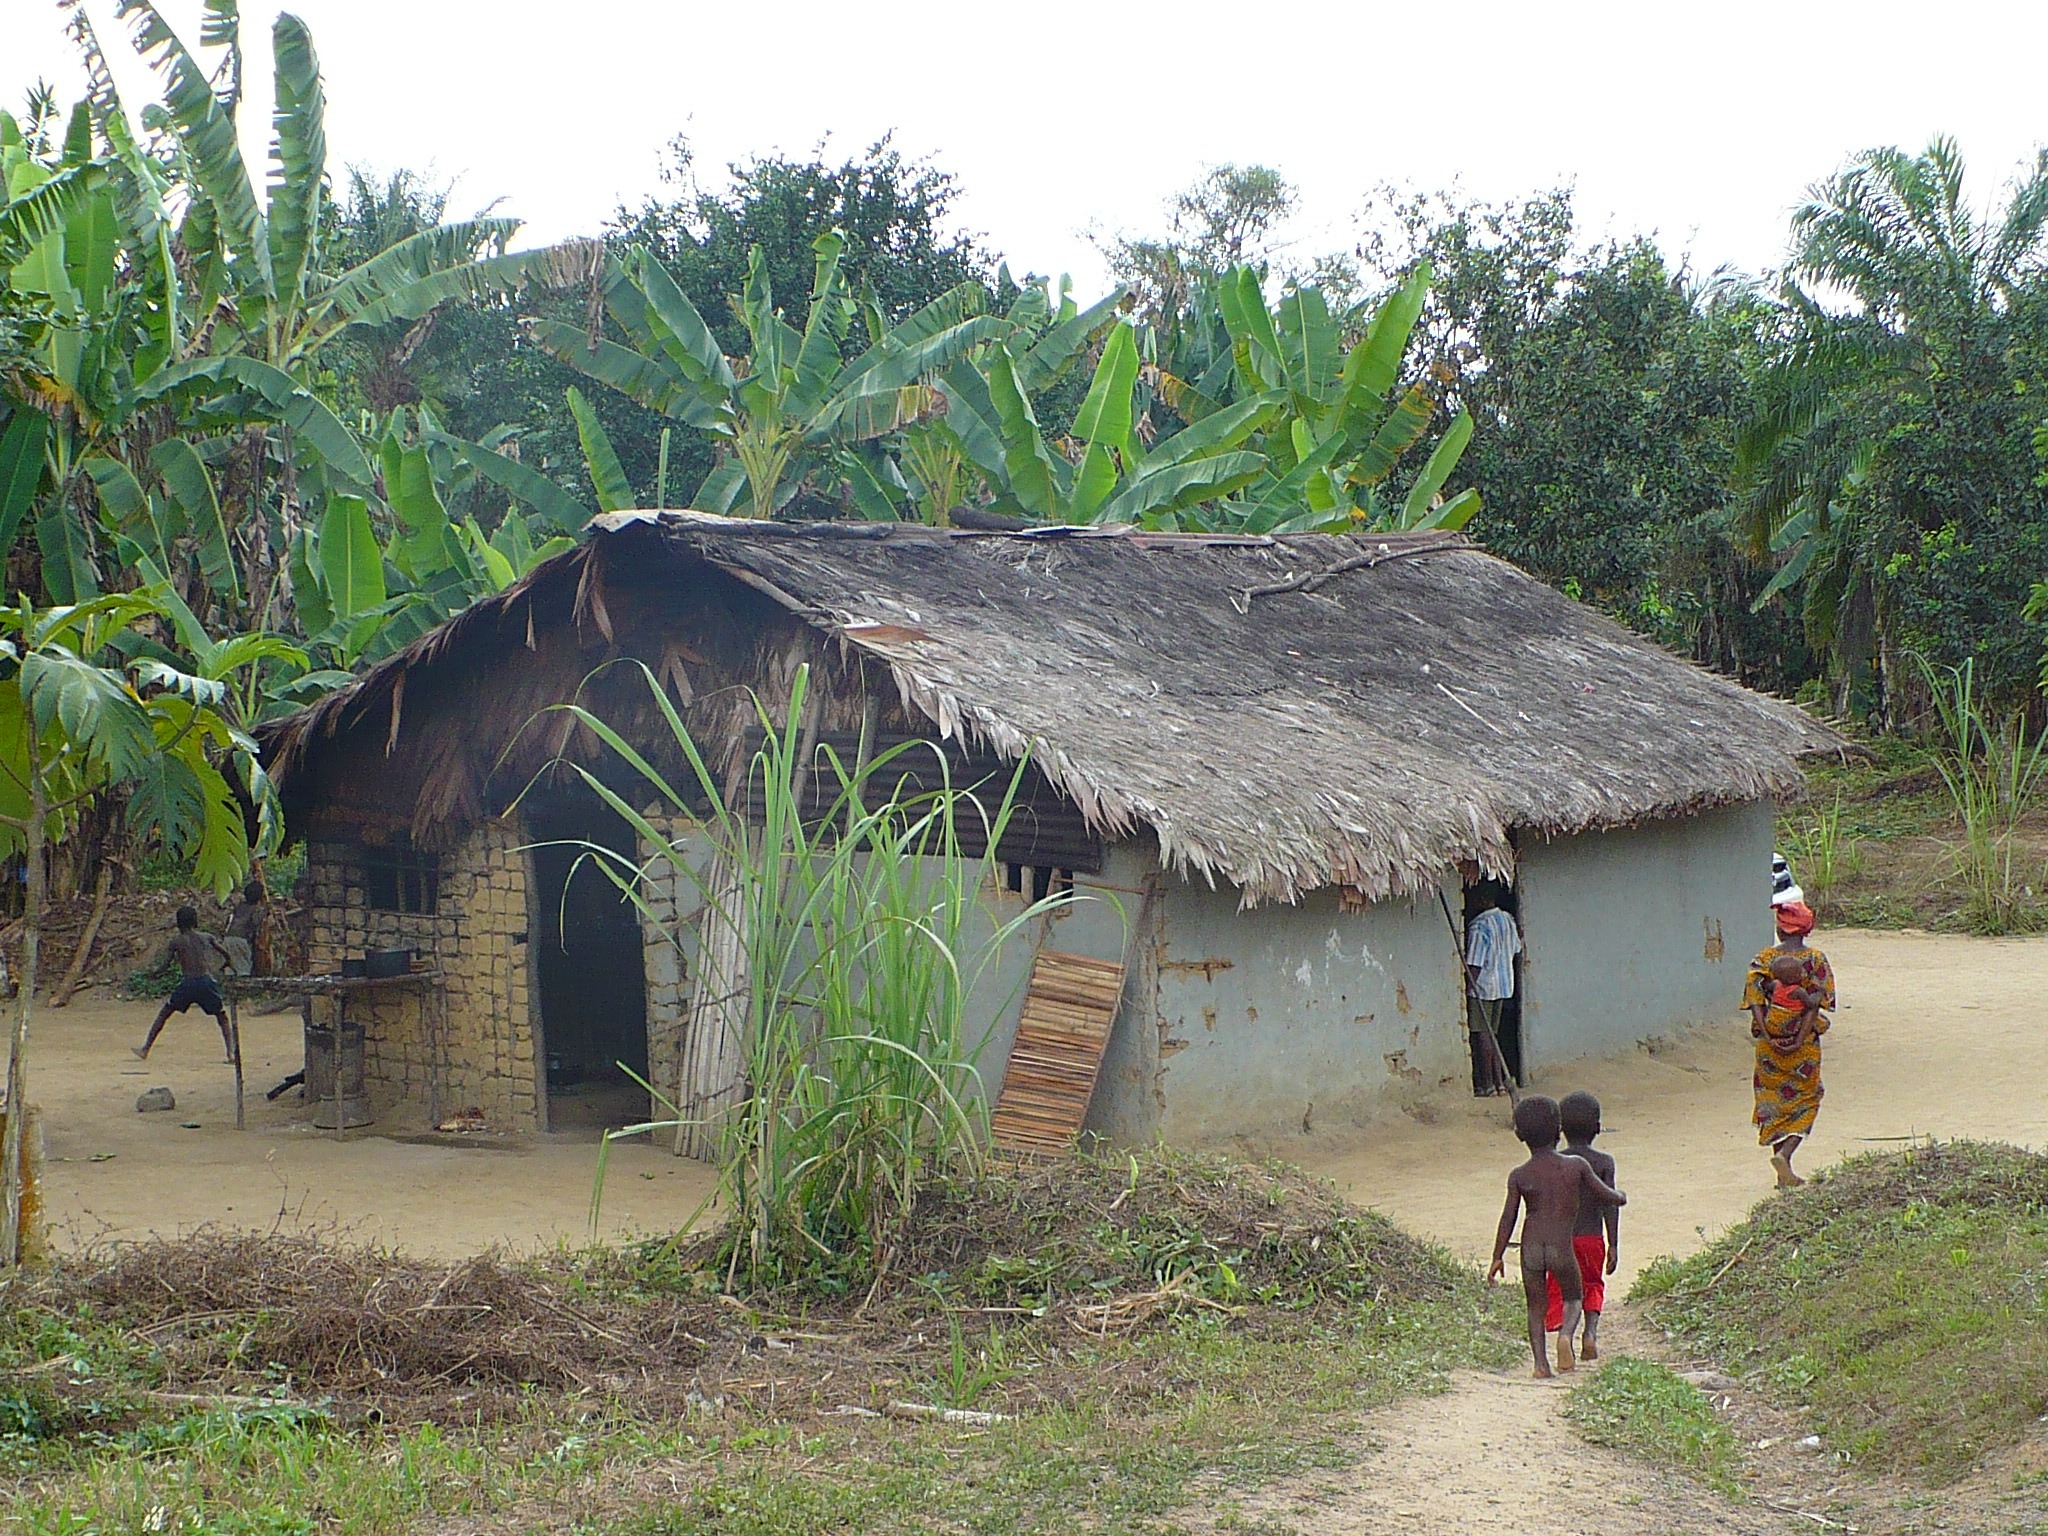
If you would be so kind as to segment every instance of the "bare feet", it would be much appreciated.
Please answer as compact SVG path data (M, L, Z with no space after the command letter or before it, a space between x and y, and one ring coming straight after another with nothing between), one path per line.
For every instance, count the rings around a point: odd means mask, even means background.
M1590 1339L1584 1342L1579 1352L1579 1360L1587 1362L1599 1360L1598 1346Z
M1557 1369L1558 1373L1569 1373L1574 1371L1576 1367L1571 1338L1561 1332L1558 1338L1556 1351Z
M1533 1372L1533 1378L1539 1380L1546 1380L1553 1379L1553 1372L1547 1366L1537 1366Z
M1782 1152L1773 1152L1770 1161L1776 1173L1777 1187L1781 1189L1799 1187L1806 1182L1793 1171L1789 1157Z
M148 1055L148 1051L146 1047L131 1047L132 1054L139 1060L147 1060Z

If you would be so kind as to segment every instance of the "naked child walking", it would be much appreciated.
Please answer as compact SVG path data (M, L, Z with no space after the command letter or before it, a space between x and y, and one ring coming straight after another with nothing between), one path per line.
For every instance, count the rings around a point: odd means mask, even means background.
M1597 1204L1624 1206L1627 1198L1604 1182L1585 1159L1561 1155L1556 1149L1561 1132L1558 1102L1541 1095L1523 1099L1514 1112L1515 1135L1529 1148L1530 1158L1508 1174L1506 1201L1498 1228L1488 1284L1498 1283L1503 1273L1505 1251L1514 1234L1517 1213L1523 1213L1520 1258L1536 1378L1552 1377L1545 1330L1548 1281L1555 1280L1565 1303L1557 1350L1557 1369L1574 1370L1573 1341L1581 1322L1583 1290L1573 1239L1582 1197Z

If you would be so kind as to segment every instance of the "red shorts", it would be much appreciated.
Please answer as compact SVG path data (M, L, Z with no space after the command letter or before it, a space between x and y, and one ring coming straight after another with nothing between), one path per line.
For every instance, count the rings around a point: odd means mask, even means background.
M1582 1282L1584 1312L1597 1315L1604 1310L1606 1245L1604 1234L1574 1235L1573 1248ZM1549 1300L1546 1316L1546 1328L1554 1332L1562 1327L1563 1302L1559 1286L1554 1278L1547 1278Z

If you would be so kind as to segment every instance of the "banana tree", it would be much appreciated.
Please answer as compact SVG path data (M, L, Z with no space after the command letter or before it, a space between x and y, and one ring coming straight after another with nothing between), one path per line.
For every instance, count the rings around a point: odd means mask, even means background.
M486 479L474 466L484 458L495 460L501 475L517 461L488 446L446 437L425 417L415 436L402 412L396 413L378 449L380 498L338 492L329 496L321 518L298 529L290 549L291 573L301 627L312 645L344 669L400 648L479 598L504 589L573 541L563 533L536 538L524 515L511 508L487 535L474 514L452 517L444 499ZM589 511L578 506L570 526L581 526Z
M1409 339L1422 310L1432 273L1422 262L1371 316L1358 340L1348 347L1319 287L1296 286L1270 311L1258 272L1240 266L1219 278L1215 301L1229 338L1237 392L1258 397L1278 396L1283 406L1265 435L1266 473L1220 513L1213 524L1259 533L1309 530L1462 528L1479 509L1479 493L1469 489L1447 499L1441 494L1473 433L1473 421L1463 412L1446 429L1398 505L1388 500L1385 488L1404 458L1426 438L1437 411L1434 373L1395 392Z
M45 849L66 834L89 802L111 788L127 789L130 826L159 832L171 852L192 862L198 880L223 893L243 876L252 857L274 844L280 829L274 797L254 742L221 708L230 689L226 678L205 678L158 659L126 660L140 642L134 625L168 618L160 592L135 591L45 610L25 600L0 612L0 851L24 855L27 881L19 998L11 1032L4 1143L0 1158L0 1263L16 1263L21 1251L21 1193L27 1107L27 1047L38 975L40 933L46 900Z
M872 344L849 362L841 353L859 310L840 271L844 240L835 230L814 240L815 275L802 331L790 324L776 304L761 251L752 251L745 290L733 303L749 337L749 356L727 358L700 312L645 247L632 247L618 263L605 286L605 309L624 341L614 341L557 321L528 320L527 333L545 350L595 380L716 441L721 458L690 500L699 509L726 512L744 499L748 516L770 518L810 476L843 463L839 455L933 417L944 406L931 378L979 344L1002 333L1005 321L981 313L980 287L965 283L886 329L872 311L866 320ZM612 497L631 496L621 477L604 488ZM578 415L588 458L592 443L584 416Z
M1112 324L1069 438L1048 444L1031 401L1033 370L1002 344L989 349L979 392L969 381L948 378L950 406L945 419L994 492L994 508L1051 524L1131 523L1154 527L1172 526L1183 512L1251 485L1265 470L1265 459L1250 443L1280 411L1283 400L1271 392L1233 402L1164 439L1147 444L1136 400L1141 371L1138 335L1127 321Z
M54 447L44 515L69 542L71 588L87 592L101 541L71 494L83 475L118 498L100 508L115 534L148 543L137 517L157 501L184 501L169 474L190 464L164 465L153 453L167 419L211 472L222 533L233 544L234 587L223 589L216 551L203 583L221 610L215 622L286 617L289 594L279 572L302 504L321 505L331 493L370 494L378 467L316 387L326 349L351 329L425 323L445 303L514 291L526 283L583 281L596 273L602 255L591 241L510 254L511 219L481 219L429 227L343 268L331 260L324 89L311 33L296 16L279 15L272 34L276 106L267 185L260 191L240 148L241 36L236 0L205 0L200 47L223 58L211 76L149 0L124 0L115 8L162 82L162 97L141 114L155 149L138 149L98 39L82 9L72 20L92 88L67 140L66 155L96 153L108 197L97 203L82 257L96 263L81 290L105 290L106 253L120 251L118 289L136 318L74 323L65 335L107 337L119 363L96 393L81 389L103 431L61 461ZM119 462L138 491L103 468L95 459ZM195 534L213 540L210 521Z

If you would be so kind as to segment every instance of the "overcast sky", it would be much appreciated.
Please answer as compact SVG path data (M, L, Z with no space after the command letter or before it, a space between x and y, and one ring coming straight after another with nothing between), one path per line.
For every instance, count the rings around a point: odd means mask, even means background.
M1781 256L1787 213L1807 185L1862 147L1958 137L1986 202L2048 136L2040 69L2048 53L2048 4L1962 0L1935 9L1876 0L1727 0L1707 6L1478 0L1426 8L1332 0L1120 6L1057 0L1021 7L901 0L894 4L682 4L661 0L297 0L323 55L333 162L423 168L455 184L459 212L493 201L529 221L528 242L595 231L616 205L657 189L665 142L688 134L705 174L752 152L805 153L824 135L847 154L885 133L960 178L959 218L1021 269L1073 272L1085 293L1105 282L1086 231L1143 233L1163 226L1162 201L1213 163L1258 161L1277 167L1301 188L1304 211L1291 235L1302 258L1348 245L1363 194L1381 181L1500 198L1572 181L1587 235L1652 233L1699 269L1768 267ZM75 91L79 75L52 0L0 0L0 102L13 107L38 76ZM269 2L243 0L252 92L244 132L267 135ZM85 0L111 53L134 59L107 0ZM199 0L159 0L194 43ZM144 84L124 68L132 104Z

